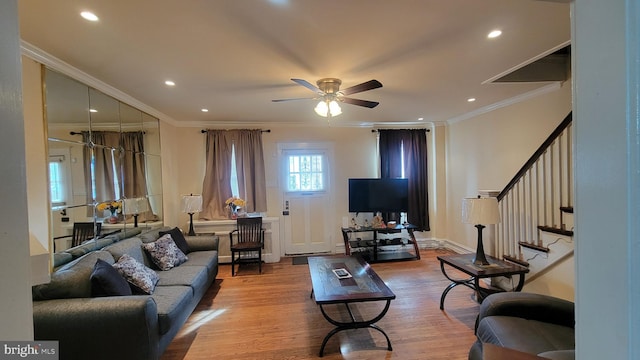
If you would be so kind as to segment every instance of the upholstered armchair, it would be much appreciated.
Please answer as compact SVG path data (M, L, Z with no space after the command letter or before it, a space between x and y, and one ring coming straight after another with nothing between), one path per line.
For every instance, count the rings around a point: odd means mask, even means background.
M574 331L575 322L574 303L561 299L539 294L512 292L491 294L482 302L476 324L476 332L477 340L470 349L469 360L483 360L482 346L485 342L550 359L574 359L575 340Z

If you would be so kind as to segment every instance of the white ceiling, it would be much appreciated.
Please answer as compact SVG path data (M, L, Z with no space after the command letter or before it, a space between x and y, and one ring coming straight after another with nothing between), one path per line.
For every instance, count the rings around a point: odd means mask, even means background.
M427 122L441 122L462 118L543 88L550 83L522 83L492 84L483 82L570 42L569 4L565 1L499 0L200 0L177 1L161 0L110 1L46 0L19 0L21 38L28 43L118 89L161 113L164 119L179 126L200 126L262 124L326 124L326 120L313 113L314 101L309 100L274 103L271 99L313 97L314 93L292 82L290 78L303 78L314 84L319 78L336 77L342 80L344 88L372 79L380 80L383 88L355 94L350 97L381 102L373 109L344 104L342 115L331 120L334 125L357 126L363 125L385 126L418 124L421 117ZM78 16L82 10L90 10L100 17L100 22L91 23ZM504 32L498 39L488 39L486 35L495 28ZM176 82L172 89L162 83L168 78ZM475 102L466 102L469 97L477 98Z

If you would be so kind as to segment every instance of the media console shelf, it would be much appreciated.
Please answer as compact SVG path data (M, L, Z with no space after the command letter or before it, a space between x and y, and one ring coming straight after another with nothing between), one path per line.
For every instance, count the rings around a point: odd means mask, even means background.
M408 224L404 225L398 225L393 228L380 228L366 227L354 228L341 228L345 247L345 254L350 255L354 253L360 254L366 261L370 263L390 261L413 260L420 260L420 255L418 245L413 232L417 227L413 225ZM378 238L378 234L398 234L400 237L386 238ZM362 238L360 233L366 234L371 238L365 239ZM406 235L402 232L406 229Z

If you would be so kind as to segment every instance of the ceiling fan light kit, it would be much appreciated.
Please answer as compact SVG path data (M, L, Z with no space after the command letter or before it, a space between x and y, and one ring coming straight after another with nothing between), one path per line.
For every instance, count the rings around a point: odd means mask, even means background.
M329 116L334 117L341 114L342 112L341 108L338 103L334 100L330 101L326 100L321 100L314 109L317 114L321 116L325 117Z
M307 81L302 79L290 79L300 85L305 87L319 95L319 97L311 98L320 100L314 109L317 114L324 117L333 117L341 114L342 112L339 102L343 102L348 104L370 108L376 107L379 103L373 101L363 100L346 97L346 95L367 91L382 87L382 84L376 80L371 80L348 88L344 90L340 91L341 80L336 78L323 78L316 81L317 87ZM274 102L278 102L296 100L303 100L304 98L297 98L293 99L287 99L271 100Z

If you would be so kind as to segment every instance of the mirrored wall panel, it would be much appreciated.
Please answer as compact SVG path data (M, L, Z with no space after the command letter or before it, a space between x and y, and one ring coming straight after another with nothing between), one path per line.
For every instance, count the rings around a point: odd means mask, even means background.
M44 82L48 139L50 191L51 224L55 251L60 252L81 244L89 245L101 236L135 227L152 228L162 226L162 190L159 123L158 119L99 91L50 69L46 69ZM93 225L94 235L86 239L73 239L73 229Z

